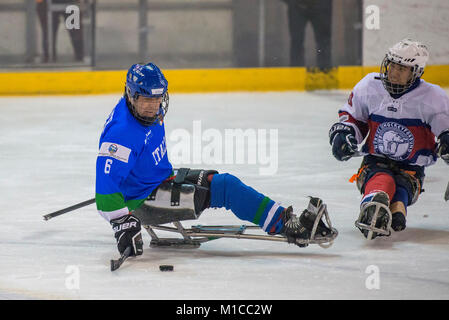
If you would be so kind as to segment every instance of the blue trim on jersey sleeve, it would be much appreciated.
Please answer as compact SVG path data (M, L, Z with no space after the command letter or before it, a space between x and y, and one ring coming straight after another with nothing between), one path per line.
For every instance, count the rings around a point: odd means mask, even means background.
M419 119L409 119L405 118L399 119L386 117L374 114L370 114L372 115L369 115L369 119L373 121L378 123L391 122L399 123L400 124L407 127L410 126L427 127L425 128L431 129L430 125L426 123Z

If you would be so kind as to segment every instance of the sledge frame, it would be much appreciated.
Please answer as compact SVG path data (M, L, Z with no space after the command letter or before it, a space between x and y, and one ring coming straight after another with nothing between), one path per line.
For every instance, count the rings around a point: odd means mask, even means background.
M260 226L242 225L197 225L186 228L178 221L171 222L174 226L174 227L163 225L144 225L144 227L152 239L149 247L166 247L189 248L198 248L202 243L222 238L246 239L251 240L259 240L283 242L288 242L286 237L279 235L244 234L249 230L261 230ZM326 248L333 242L326 238L314 237L316 239L308 240L298 239L296 244L310 244L314 243ZM164 238L160 237L156 234L155 230L170 232L180 234L183 238Z
M185 228L180 221L191 220L197 220L199 216L193 210L185 209L177 210L177 215L171 215L171 220L163 210L155 211L149 207L147 208L134 211L133 214L138 217L145 229L151 237L150 247L198 248L202 243L222 238L226 238L288 242L288 240L285 236L277 234L255 234L254 231L260 231L263 229L256 225L198 225ZM323 248L328 248L333 244L333 240L337 237L338 231L332 227L327 211L326 205L322 203L317 210L317 216L314 222L311 233L312 239L296 239L295 244L300 245L317 244ZM319 223L323 216L329 227L332 231L332 235L324 236L318 235L316 231ZM183 236L181 238L164 238L157 235L156 230L170 232ZM174 226L168 226L169 223Z

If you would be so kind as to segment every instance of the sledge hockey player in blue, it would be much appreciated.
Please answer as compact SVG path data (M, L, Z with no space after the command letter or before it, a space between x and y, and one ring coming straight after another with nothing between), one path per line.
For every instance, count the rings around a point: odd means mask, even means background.
M150 217L159 224L181 220L186 220L186 215L196 218L207 208L225 208L231 210L238 218L254 223L271 235L282 235L290 243L294 243L302 247L306 246L317 237L333 240L338 232L330 226L330 220L325 223L317 213L323 202L318 198L311 198L308 208L299 216L295 215L291 206L286 208L241 182L237 177L227 173L220 174L214 170L203 170L183 168L174 169L168 159L164 123L169 104L168 83L160 69L152 63L143 65L135 64L128 70L124 95L108 117L99 141L99 151L96 167L96 202L98 211L113 227L119 252L122 254L127 247L132 247L132 255L141 255L143 251L143 243L141 233L141 218L146 220Z

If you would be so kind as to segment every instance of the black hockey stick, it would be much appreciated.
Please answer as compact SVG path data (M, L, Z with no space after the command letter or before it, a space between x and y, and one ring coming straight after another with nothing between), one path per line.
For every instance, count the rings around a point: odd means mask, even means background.
M48 220L55 217L66 213L83 207L91 204L95 202L95 198L91 198L93 199L90 199L72 206L57 211L43 216L44 220Z
M447 201L449 200L449 182L448 182L444 196L444 200Z
M444 200L447 201L449 200L449 182L448 182L444 195ZM444 159L445 156L442 157L442 156L440 152L441 151L437 152L437 156L439 157L443 160L447 161L448 160Z
M125 250L121 256L118 260L111 260L110 262L111 268L111 272L117 270L122 264L129 256L131 253L132 247L130 246L128 246Z
M365 153L359 150L357 150L357 152L356 150L352 156L353 157L362 157L368 154L366 153Z

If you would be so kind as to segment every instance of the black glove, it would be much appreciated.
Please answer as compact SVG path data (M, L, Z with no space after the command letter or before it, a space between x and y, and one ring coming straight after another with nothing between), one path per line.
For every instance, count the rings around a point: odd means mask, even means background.
M141 225L140 220L136 217L132 215L126 215L116 219L111 220L110 222L113 228L115 239L116 237L118 250L121 255L129 245L132 249L131 256L140 255L143 253L143 243L141 233Z
M331 128L329 132L330 143L332 146L332 152L335 158L340 161L346 161L351 158L358 149L358 145L357 141L355 137L355 132L353 128L347 125L340 123L335 123Z
M449 164L449 130L446 130L439 136L437 146L437 152L438 156L442 159L448 164Z

